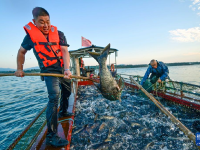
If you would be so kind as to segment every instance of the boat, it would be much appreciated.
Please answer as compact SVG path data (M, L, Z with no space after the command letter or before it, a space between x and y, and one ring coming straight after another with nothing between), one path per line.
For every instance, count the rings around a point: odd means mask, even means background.
M65 147L59 148L55 148L51 146L45 145L45 139L47 131L45 113L46 107L41 110L41 111L31 122L24 130L14 141L8 148L8 150L16 149L31 150L45 150L49 149L56 150L70 149L70 145L73 127L74 125L74 116L70 117L65 117L58 120L58 135L63 138L67 139L70 143ZM169 81L162 84L163 85L157 84L153 86L147 88L151 94L175 103L182 105L191 109L200 110L200 98L199 100L200 92L200 86L192 84L181 82L173 81ZM102 52L104 48L99 46L91 45L93 46L82 48L75 50L69 51L71 60L71 70L73 75L80 76L79 61L78 57L89 58L88 52ZM71 94L69 98L69 106L68 111L75 113L76 101L79 96L77 92L80 87L86 86L90 86L94 85L93 81L76 79L72 83ZM143 77L136 75L116 74L120 76L124 79L124 85L132 90L133 94L138 93L139 89L137 85L131 82L130 77L134 78L139 84L142 78ZM115 55L115 65L116 63L116 59L118 50L111 47L109 57L109 66L111 65L110 60L110 55L114 53ZM97 75L93 77L98 83L98 79Z

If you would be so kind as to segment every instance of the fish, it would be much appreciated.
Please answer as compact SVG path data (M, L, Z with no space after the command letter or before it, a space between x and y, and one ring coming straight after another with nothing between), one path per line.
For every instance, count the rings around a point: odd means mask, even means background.
M143 128L145 129L142 129L140 133L144 133L150 130L147 128Z
M88 149L102 150L108 150L109 148L109 142L107 142L103 141L103 142L90 145L89 147L88 145Z
M100 131L106 126L106 123L102 123L99 128L99 132Z
M169 137L166 139L175 140L185 141L189 141L191 140L187 137Z
M132 127L141 126L140 124L136 123L131 123L131 125Z
M150 147L154 145L154 142L149 142L151 143L148 143L144 149L145 150L149 150L149 146Z
M84 127L74 132L74 135L83 131L86 130L86 129L88 125L87 123Z
M98 114L94 112L93 108L92 110L95 116L94 121L95 123L98 117Z
M112 101L119 100L121 103L121 96L123 88L124 87L122 83L123 83L122 78L118 79L120 80L117 84L117 82L108 69L106 62L107 62L107 58L109 54L110 48L110 44L108 44L104 49L100 55L100 53L92 52L88 52L99 64L100 73L99 71L100 77L100 84L95 84L95 85L99 91L100 91L104 98L105 98ZM119 82L119 86L118 84Z
M109 131L108 135L104 142L107 142L111 141L111 136L113 135L109 132L111 131Z
M104 116L100 118L102 119L106 119L110 120L116 118L113 116Z
M99 123L94 123L96 124L92 124L92 126L90 126L88 125L86 129L87 132L90 133L94 132L94 130L95 130L98 125L99 127Z

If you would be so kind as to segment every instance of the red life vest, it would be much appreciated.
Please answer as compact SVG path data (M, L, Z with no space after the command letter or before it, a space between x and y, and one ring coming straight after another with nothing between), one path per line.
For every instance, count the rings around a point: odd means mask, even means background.
M61 65L61 67L63 66L63 62L61 49L59 43L59 37L57 29L57 27L51 25L51 28L49 32L48 39L50 41L47 41L47 40L43 34L33 23L29 22L28 24L24 26L24 28L27 34L29 34L29 35L31 39L34 44L35 49L40 59L45 67L51 66L59 61L60 61Z
M79 68L83 68L84 61L82 59L81 61L81 67Z

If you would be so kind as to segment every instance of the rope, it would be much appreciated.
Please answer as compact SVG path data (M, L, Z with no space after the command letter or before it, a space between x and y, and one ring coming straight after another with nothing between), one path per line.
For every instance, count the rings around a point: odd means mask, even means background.
M66 121L72 121L72 126L74 126L74 120L71 118L67 118L69 119L64 119L57 122L60 123Z
M147 88L146 91L155 85L153 84Z

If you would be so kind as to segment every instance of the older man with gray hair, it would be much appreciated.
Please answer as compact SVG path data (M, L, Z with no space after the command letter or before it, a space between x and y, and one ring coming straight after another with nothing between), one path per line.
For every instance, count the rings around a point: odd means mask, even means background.
M150 62L149 66L140 84L143 85L148 78L151 72L150 81L153 84L157 82L162 83L160 82L165 81L165 79L169 78L168 73L169 75L169 71L168 68L164 63L160 61L158 63L158 61L154 59L153 58Z

